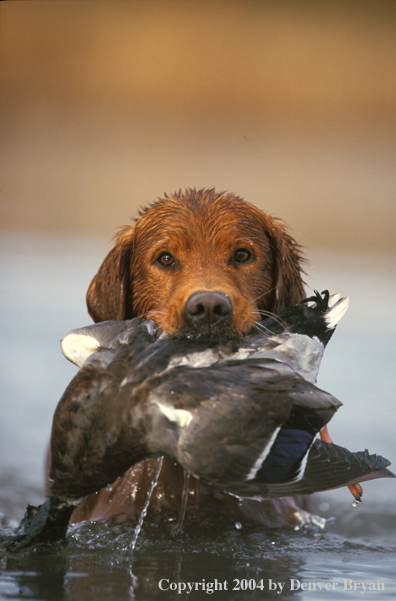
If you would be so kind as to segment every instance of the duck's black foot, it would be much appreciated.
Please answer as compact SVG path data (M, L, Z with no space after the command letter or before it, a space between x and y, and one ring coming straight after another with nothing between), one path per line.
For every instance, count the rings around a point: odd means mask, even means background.
M319 311L323 313L328 310L329 304L330 295L328 290L324 290L321 294L316 290L314 290L314 296L309 297L302 300L299 304L307 304L311 302L316 302L316 307Z
M37 543L46 542L53 542L61 540L65 538L66 533L70 517L75 506L52 498L46 501L43 505L36 507L28 505L24 516L19 527L15 533L5 545L7 550L13 552L27 548Z

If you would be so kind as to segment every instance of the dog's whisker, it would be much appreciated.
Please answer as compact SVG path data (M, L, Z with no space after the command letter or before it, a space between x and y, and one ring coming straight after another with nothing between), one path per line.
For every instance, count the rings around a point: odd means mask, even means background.
M275 314L269 311L261 310L259 310L260 315L261 315L264 317L270 318L274 320L277 323L285 329L287 324L280 318Z
M152 298L157 301L161 303L167 307L169 308L171 306L162 299L155 296L152 297Z
M268 290L257 297L253 299L250 301L248 301L252 304L254 303L273 292L276 288L276 286L274 286Z
M255 328L260 332L265 332L270 334L272 333L270 329L265 326L260 322L256 322L254 325L254 329Z
M265 316L263 311L259 310L255 310L257 311L251 311L250 314L256 316L257 316L257 312L258 313L260 317L258 320L257 318L255 323L262 325L261 317L263 317ZM271 316L272 318L272 315Z

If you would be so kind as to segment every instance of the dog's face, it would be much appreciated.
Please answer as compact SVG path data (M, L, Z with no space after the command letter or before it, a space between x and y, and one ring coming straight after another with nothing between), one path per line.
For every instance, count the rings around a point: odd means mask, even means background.
M116 245L105 260L88 292L88 307L96 322L105 319L123 319L135 316L153 319L161 328L182 337L232 337L248 332L261 317L261 311L272 311L301 300L303 294L298 247L279 222L240 198L227 194L216 194L213 190L203 191L190 190L168 198L161 199L143 211L134 226L124 229L118 237Z
M134 308L137 315L153 319L160 327L180 336L194 337L213 336L232 336L247 332L260 317L258 308L267 304L274 290L274 273L269 239L264 235L256 218L246 212L246 208L235 202L230 212L230 202L216 202L194 209L184 204L175 203L171 208L168 203L161 203L145 212L135 226L135 243L132 263Z

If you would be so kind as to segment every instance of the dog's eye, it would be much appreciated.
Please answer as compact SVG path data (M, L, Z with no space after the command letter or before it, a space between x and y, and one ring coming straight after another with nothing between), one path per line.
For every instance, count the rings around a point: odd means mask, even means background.
M166 267L170 266L174 264L174 259L172 255L168 252L164 252L158 257L157 262L161 265Z
M248 261L252 255L251 254L248 250L244 248L239 248L235 253L234 257L236 262L241 263Z

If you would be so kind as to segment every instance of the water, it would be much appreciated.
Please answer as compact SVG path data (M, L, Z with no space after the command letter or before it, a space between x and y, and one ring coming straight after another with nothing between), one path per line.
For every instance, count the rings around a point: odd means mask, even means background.
M179 517L177 524L177 530L181 532L183 524L188 500L189 490L190 473L186 470L183 470L184 474L184 481L182 497L181 506Z
M347 488L313 496L313 511L323 516L337 518L324 530L253 528L222 516L194 516L194 512L176 513L164 512L144 520L133 551L131 547L137 522L111 523L83 523L70 528L67 545L46 546L17 554L7 554L0 545L0 598L47 600L105 600L198 599L217 598L241 601L252 599L293 599L312 601L323 598L339 601L360 599L383 600L396 599L396 534L395 481L380 480L363 484L363 502L353 508L353 498ZM0 537L10 532L20 521L27 503L38 504L43 501L44 464L54 407L77 369L60 354L59 341L66 331L89 323L84 304L85 289L109 247L99 241L2 237L0 249L0 371ZM330 343L321 368L319 384L345 403L329 425L332 440L353 450L368 449L388 457L396 468L394 379L395 299L394 260L391 256L313 254L308 284L313 287L351 295L350 308ZM227 584L227 590L210 591L210 586ZM177 591L189 583L200 590ZM176 526L181 518L182 530Z
M131 548L132 552L135 550L138 538L143 526L144 521L147 515L147 511L149 507L152 495L154 490L157 485L163 462L163 457L158 458L158 465L157 470L153 478L146 501L144 505L135 528L134 533L131 544Z

